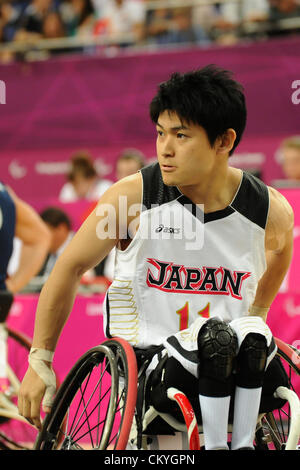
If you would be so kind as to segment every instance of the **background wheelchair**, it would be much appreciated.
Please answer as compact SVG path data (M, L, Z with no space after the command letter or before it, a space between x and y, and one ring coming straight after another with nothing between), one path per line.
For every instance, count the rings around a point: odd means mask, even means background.
M8 291L0 291L0 359L2 367L6 369L5 374L5 386L2 385L0 392L0 450L31 450L36 437L36 428L19 414L17 406L17 399L21 382L28 365L28 354L31 347L31 339L22 333L12 329L5 323L14 299L12 293ZM57 387L59 387L59 382L57 378Z
M74 450L79 449L120 450L128 448L135 449L186 449L195 450L203 448L203 438L200 418L196 414L190 401L184 393L171 387L166 390L167 402L155 407L148 399L149 395L145 378L145 371L150 359L145 355L138 370L136 355L133 349L124 339L112 338L86 352L76 363L64 380L56 395L51 411L45 418L42 429L35 442L34 450ZM263 411L258 416L254 445L256 450L291 450L299 448L300 424L300 410L299 399L293 384L300 381L300 354L298 350L276 338L278 349L276 360L284 375L284 384L273 387L272 396L275 400L271 410ZM230 424L227 430L230 442ZM180 437L181 444L177 444Z

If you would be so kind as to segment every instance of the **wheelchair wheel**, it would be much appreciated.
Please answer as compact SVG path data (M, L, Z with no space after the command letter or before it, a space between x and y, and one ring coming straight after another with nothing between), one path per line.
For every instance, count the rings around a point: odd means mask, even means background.
M295 449L299 448L300 444L299 433L300 435L299 408L300 374L300 351L276 338L277 348L277 355L280 359L288 377L288 387L284 391L285 387L280 387L283 391L283 396L288 398L284 406L281 408L265 414L261 422L262 426L258 430L256 434L256 442L258 450L276 450ZM295 409L293 409L293 401L295 401Z
M7 371L9 383L6 391L0 393L0 449L7 450L28 449L32 448L34 442L36 437L36 430L24 420L22 422L18 416L17 403L17 399L20 383L26 371L28 362L27 359L31 344L31 340L24 335L6 326L5 327L7 334Z
M58 391L53 403L51 410L44 421L42 430L38 436L34 448L40 450L86 450L125 449L127 444L135 409L137 389L137 369L135 356L132 347L125 341L118 338L113 338L89 350L79 359L66 377Z

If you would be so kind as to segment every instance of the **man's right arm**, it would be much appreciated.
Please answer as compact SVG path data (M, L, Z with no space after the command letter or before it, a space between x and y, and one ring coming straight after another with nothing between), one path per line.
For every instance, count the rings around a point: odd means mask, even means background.
M64 325L71 311L82 275L89 269L95 266L109 253L119 240L119 233L124 233L125 227L120 225L119 221L127 226L130 221L124 215L120 216L120 196L127 196L127 206L141 202L141 175L133 175L117 183L107 190L100 200L97 206L80 228L57 261L40 295L37 309L32 347L50 351L54 351ZM40 404L45 391L45 385L31 367L29 367L22 383L19 396L19 413L33 422L40 429ZM109 236L101 239L104 231L110 231Z
M29 205L18 197L9 187L8 189L9 193L14 201L16 210L16 221L15 236L22 241L21 255L18 268L15 273L6 280L6 285L8 289L15 294L25 287L28 283L39 271L43 264L49 249L51 236L50 232L46 225L35 210Z

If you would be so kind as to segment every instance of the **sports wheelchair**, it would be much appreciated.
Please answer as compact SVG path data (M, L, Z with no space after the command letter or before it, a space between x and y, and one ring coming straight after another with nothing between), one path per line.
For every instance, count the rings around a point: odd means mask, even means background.
M162 357L155 370L156 380L146 379L146 371L152 355L140 355L122 338L112 338L89 350L79 359L64 380L55 397L51 411L46 417L34 445L34 450L88 450L161 449L180 449L177 442L175 447L170 443L181 438L182 449L199 450L204 448L201 421L197 408L197 400L192 401L181 391L173 387L162 388L163 367L166 356ZM274 360L282 373L279 385L267 384L265 394L266 400L262 399L261 408L257 422L254 444L255 450L292 450L300 448L300 403L293 383L300 383L300 351L276 338L278 350ZM231 430L229 423L228 436L229 443ZM155 353L161 354L159 348ZM165 447L160 446L165 441ZM271 399L271 404L266 403Z

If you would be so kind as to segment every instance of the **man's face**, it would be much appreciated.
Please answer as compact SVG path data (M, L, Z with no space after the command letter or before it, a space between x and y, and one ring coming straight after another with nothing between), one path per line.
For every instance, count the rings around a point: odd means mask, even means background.
M87 194L93 185L94 183L94 179L92 178L86 178L82 175L81 174L77 174L72 182L74 188L76 192L78 198L85 198Z
M216 152L209 142L206 131L200 126L192 124L186 124L173 112L164 111L159 117L156 128L157 130L157 155L161 170L163 180L165 184L175 186L190 186L199 184L204 177L210 174L216 161Z
M286 148L282 150L283 156L283 162L282 166L286 177L287 178L291 180L296 180L300 181L300 149L292 148Z
M53 227L52 225L48 224L47 225L50 230L51 234L51 241L49 251L51 254L55 254L60 247L65 241L67 238L69 234L69 229L66 224L62 223L57 226L58 227Z
M121 160L117 163L116 172L116 176L118 180L119 180L127 176L131 175L135 173L140 169L140 165L137 161L128 159L129 160L123 159L125 160Z

